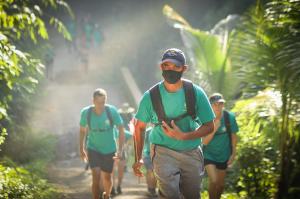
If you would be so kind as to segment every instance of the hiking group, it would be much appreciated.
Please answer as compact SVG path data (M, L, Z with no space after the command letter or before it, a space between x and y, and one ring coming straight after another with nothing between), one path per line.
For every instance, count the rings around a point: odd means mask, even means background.
M118 112L117 108L106 103L107 95L104 89L95 89L93 96L93 105L82 109L80 123L80 153L82 159L88 161L92 171L92 191L94 199L103 198L109 198L116 193L121 193L121 184L126 163L124 154L125 132L129 133L127 140L133 137L134 157L133 171L136 176L143 176L141 169L144 164L146 171L146 179L148 187L149 196L164 199L201 199L200 191L202 179L206 169L208 177L208 191L210 199L219 199L224 189L224 182L227 168L235 159L238 127L233 113L224 109L225 100L222 95L218 93L212 94L209 98L200 86L194 84L190 81L182 78L183 73L187 71L186 59L184 54L180 49L170 48L163 53L160 64L163 80L145 92L141 99L136 112L132 120L130 134L128 127L128 120L124 123L121 115L122 111ZM114 161L119 174L117 186L112 183ZM158 193L155 192L158 187Z

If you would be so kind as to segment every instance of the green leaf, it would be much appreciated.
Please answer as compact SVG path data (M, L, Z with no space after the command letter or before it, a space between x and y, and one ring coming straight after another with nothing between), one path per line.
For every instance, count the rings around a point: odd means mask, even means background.
M0 108L0 121L3 117L7 117L7 113L5 108L1 107Z
M237 21L238 17L235 15L229 16L221 21L210 31L206 31L192 28L187 21L169 6L166 5L163 10L164 14L170 22L173 27L180 29L183 42L191 59L192 65L198 69L198 73L201 78L200 84L210 93L216 92L220 92L226 97L230 97L236 94L239 83L236 72L234 73L235 68L231 66L230 51L231 33Z

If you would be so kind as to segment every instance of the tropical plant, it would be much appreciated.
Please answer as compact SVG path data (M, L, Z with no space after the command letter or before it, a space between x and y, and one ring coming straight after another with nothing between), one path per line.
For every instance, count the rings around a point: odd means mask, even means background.
M235 182L236 186L235 189L241 196L245 195L249 198L274 198L277 190L277 181L279 174L279 164L280 160L279 155L279 134L273 132L276 132L279 121L280 112L279 111L282 105L279 92L274 91L274 89L266 89L268 90L261 91L255 96L251 98L243 100L239 100L234 106L233 110L237 115L237 121L240 127L239 141L238 146L237 161L234 168L235 171L239 171L239 175L233 177L237 178L233 180L231 175L229 173L229 178Z
M280 155L281 159L279 173L280 173L277 198L294 198L300 194L299 187L299 183L296 183L296 176L300 174L295 169L299 168L299 151L293 151L299 147L300 97L300 39L300 15L299 11L300 7L300 0L285 0L279 1L273 0L264 5L258 0L257 6L248 13L243 16L241 24L237 31L236 38L232 44L232 52L231 57L233 67L238 68L239 75L245 85L244 96L248 97L253 96L260 90L270 87L280 92L280 97L282 102L282 106L279 113L277 129L273 132L280 134Z
M1 177L0 185L1 189L0 190L0 198L3 199L16 199L14 198L23 199L53 199L59 197L56 189L48 184L45 180L23 168L19 167L15 165L11 166L4 166L0 163L0 179Z
M238 15L230 15L216 24L212 30L206 31L194 28L182 17L168 5L164 5L163 12L173 27L179 29L182 37L183 42L187 50L193 66L197 70L195 74L199 81L195 80L209 93L216 92L222 92L228 99L237 94L238 82L231 66L229 57L230 51L230 44L234 33L233 29L238 20Z
M7 132L7 128L12 121L16 121L16 118L19 118L18 127L26 116L22 115L25 103L30 100L30 96L34 93L42 76L42 66L41 61L33 57L27 52L23 52L24 44L30 40L34 43L38 42L42 39L48 39L47 24L51 25L56 28L58 32L62 33L65 38L70 39L70 35L60 20L49 13L51 9L58 10L59 8L63 8L72 14L69 7L64 1L58 0L44 0L40 1L26 0L9 0L0 2L0 92L0 144L4 143L4 137Z
M229 46L222 49L227 49L225 54L220 54L220 45L227 42L217 42L216 37L206 32L194 29L179 15L169 7L165 7L164 12L167 17L172 21L173 26L180 29L186 47L191 50L190 54L192 55L196 66L205 67L201 69L201 78L205 79L209 89L214 89L213 91L225 92L227 95L226 89L221 89L213 85L221 85L225 83L235 90L238 87L230 85L231 81L224 81L222 72L214 76L212 75L216 66L222 66L220 71L227 71L227 69L234 69L234 77L239 77L237 82L235 78L230 78L232 82L242 85L243 98L255 97L258 92L267 88L272 88L280 93L280 99L282 104L272 124L274 128L272 128L273 134L279 135L279 154L280 158L278 170L279 174L279 179L277 193L277 198L297 198L300 193L299 184L296 180L300 175L299 171L300 154L299 150L300 106L300 41L300 0L295 0L269 1L265 4L258 0L256 7L241 17L238 27L230 33L235 37L229 37ZM262 190L257 189L261 197L267 196L274 197L274 184L272 184L272 193L265 195ZM256 117L256 124L264 123L266 118L262 117ZM207 60L212 57L217 57L217 62ZM220 83L208 81L212 77ZM260 162L264 159L266 154L261 154ZM252 127L250 123L245 123L244 125ZM249 146L251 150L255 146ZM215 63L224 63L219 65ZM252 165L254 169L256 165ZM253 186L249 184L246 186Z
M71 12L67 4L61 0L43 0L39 1L29 0L8 0L0 2L0 144L3 150L1 151L0 176L0 198L57 198L55 189L43 178L46 164L48 164L52 156L55 145L55 140L50 137L41 137L40 134L34 134L31 129L27 127L27 110L38 87L41 83L43 71L43 67L40 59L43 57L34 57L32 53L37 47L41 52L40 43L49 38L47 27L52 26L67 39L70 39L70 35L66 30L62 22L57 18L53 16L53 12L63 8ZM11 155L18 163L22 163L22 167L18 166L11 160L3 155ZM5 137L10 138L5 141Z

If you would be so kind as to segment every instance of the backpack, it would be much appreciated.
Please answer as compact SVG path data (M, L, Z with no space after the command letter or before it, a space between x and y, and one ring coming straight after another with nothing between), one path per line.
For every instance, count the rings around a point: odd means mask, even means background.
M161 95L159 89L159 84L161 83L158 83L151 88L149 90L153 108L157 115L159 123L154 125L159 125L164 121L168 123L170 125L171 120L174 120L174 122L178 121L189 115L191 116L194 121L196 117L195 104L196 99L195 98L195 94L193 84L191 81L183 79L182 81L183 83L183 87L185 95L185 99L187 108L187 112L175 118L167 118L163 107Z
M229 116L229 112L226 110L223 111L224 116L224 120L226 129L226 133L228 134L230 146L230 154L232 154L232 147L231 132L231 126Z
M229 139L230 150L230 154L232 154L232 147L231 132L231 126L229 116L229 112L226 110L224 110L223 113L225 126L226 130L226 134L228 135ZM207 149L206 148L204 144L203 146L203 150ZM217 135L221 135L225 133L221 133L219 134L214 134Z
M106 114L108 118L110 123L110 127L113 128L113 122L111 114L110 109L106 104L105 107ZM91 116L92 110L94 106L90 106L87 113L87 120L88 128L91 129ZM102 129L102 131L106 131L104 130Z
M231 126L229 116L229 112L227 110L223 110L224 121L225 125L226 131L227 132L223 133L214 134L218 136L219 135L225 134L225 133L227 134L229 138L230 150L230 154L232 154L232 147L231 132Z

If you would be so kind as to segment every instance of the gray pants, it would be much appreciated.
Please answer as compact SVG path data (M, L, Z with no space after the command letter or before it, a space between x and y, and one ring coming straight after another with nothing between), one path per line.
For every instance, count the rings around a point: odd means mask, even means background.
M204 175L203 157L202 152L199 148L188 151L176 151L157 145L151 145L151 155L154 169L155 177L156 177L159 189L159 198L162 199L197 199L201 198L200 193L200 189L203 173Z

